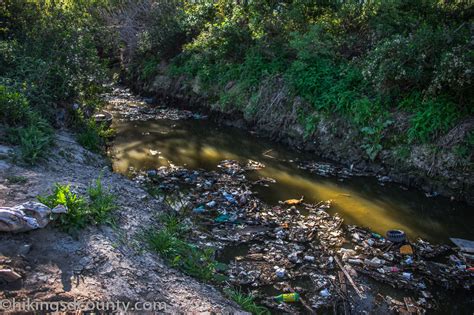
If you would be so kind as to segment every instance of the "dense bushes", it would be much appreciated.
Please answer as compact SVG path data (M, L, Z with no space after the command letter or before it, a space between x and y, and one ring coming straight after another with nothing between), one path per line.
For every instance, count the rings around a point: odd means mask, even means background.
M175 2L150 0L134 1L81 0L77 1L16 0L3 2L0 9L3 24L0 28L0 83L12 91L24 95L31 108L53 123L56 109L74 101L85 105L101 91L104 74L103 62L98 56L120 59L128 81L133 85L151 85L157 75L184 76L195 80L192 88L207 97L211 104L225 111L240 110L250 119L261 120L274 104L265 88L271 86L280 102L289 103L274 111L283 116L281 126L300 121L309 136L316 129L320 116L338 115L357 128L369 156L375 157L381 148L393 145L434 142L463 118L473 114L472 65L472 21L473 7L466 2L442 2L431 0L407 0L351 2L347 1L241 1L224 0L199 2L183 0ZM99 141L89 132L95 130L84 114L80 128L82 132L81 141L93 149ZM409 125L395 137L390 134L394 113L408 114ZM293 106L293 101L299 97L305 101Z
M247 1L237 4L229 0L206 3L180 2L173 16L175 23L166 23L173 29L163 28L162 32L186 34L180 51L173 47L174 58L162 54L168 43L161 40L160 47L142 46L140 57L144 60L132 59L128 64L130 73L137 73L145 82L152 79L163 67L159 64L170 63L168 74L199 78L200 87L210 100L225 110L238 110L249 114L258 112L255 107L262 84L272 78L283 77L293 96L301 96L312 105L312 111L303 110L299 117L309 133L314 129L320 115L340 115L359 128L367 148L378 148L367 152L373 158L382 147L393 144L432 142L455 125L463 117L473 114L472 93L472 19L473 7L463 2L440 2L428 0L408 1L404 0L363 2L359 3L348 2L278 1ZM404 136L397 135L395 142L386 131L391 127L393 112L404 112L411 117ZM160 19L151 24L154 15L148 15L146 22L156 27ZM142 32L147 33L146 25Z
M51 129L48 125L55 124L58 113L66 111L67 106L74 101L81 104L100 93L105 77L103 62L98 58L95 36L100 36L96 18L92 15L93 9L102 5L101 1L89 0L79 1L13 0L0 3L0 13L2 24L0 28L0 79L2 99L0 104L5 123L16 125L20 124L23 129L10 133L20 147L23 157L33 164L51 141Z
M73 2L25 1L7 1L4 10L7 26L3 31L0 75L3 79L8 78L8 84L23 92L28 98L32 106L40 110L51 119L55 115L54 110L63 102L70 101L77 98L87 98L96 92L97 87L103 81L103 69L100 64L90 28L93 27L82 7L76 7Z

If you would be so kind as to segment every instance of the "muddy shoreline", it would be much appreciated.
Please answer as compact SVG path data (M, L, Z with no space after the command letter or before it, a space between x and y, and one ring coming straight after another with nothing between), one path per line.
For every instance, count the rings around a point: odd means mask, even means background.
M450 152L434 151L430 145L411 146L408 159L400 160L395 150L382 150L375 160L371 161L361 148L361 140L354 129L342 119L335 117L327 117L322 119L317 129L311 137L305 137L304 129L299 123L283 127L277 123L262 123L254 119L247 119L243 113L238 111L228 112L219 109L205 96L195 92L189 82L182 78L174 79L160 75L157 79L161 84L145 87L130 83L131 88L137 93L146 96L149 103L161 106L164 105L206 114L216 123L245 130L284 144L295 150L304 151L315 155L315 159L320 158L336 162L344 166L371 176L384 177L389 181L403 185L408 188L421 189L428 197L435 196L442 196L474 205L474 171L472 167L460 166L459 159Z

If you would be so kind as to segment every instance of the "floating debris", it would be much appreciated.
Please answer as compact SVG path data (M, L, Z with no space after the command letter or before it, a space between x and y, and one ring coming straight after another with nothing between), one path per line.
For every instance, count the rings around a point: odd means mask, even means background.
M145 183L152 184L167 192L183 191L182 202L192 210L194 227L190 241L203 246L211 246L222 249L245 245L249 249L235 256L229 263L227 271L228 282L237 286L247 286L259 290L269 286L287 293L260 301L266 306L290 313L296 313L299 305L312 312L336 304L349 311L354 305L346 301L355 292L356 298L363 299L369 294L358 278L358 274L363 274L377 281L410 291L412 295L401 302L388 297L378 298L379 303L385 303L387 308L422 313L427 309L435 307L437 301L430 291L438 287L449 289L469 289L473 286L472 267L472 258L459 250L443 245L434 245L422 240L410 242L403 231L395 230L388 231L386 238L367 229L351 225L344 225L343 219L337 214L330 214L326 211L331 208L331 200L313 204L305 203L302 199L290 199L273 206L263 203L252 190L254 186L271 183L271 179L263 178L253 182L248 180L245 173L263 168L263 164L253 161L242 163L232 159L219 162L217 171L191 170L173 165L139 174ZM295 290L291 284L305 276L311 284L308 288ZM325 167L317 168L327 173L351 174L347 170ZM286 303L297 290L299 303Z
M281 204L293 206L296 205L300 205L303 201L304 200L304 196L303 196L299 199L290 199L283 201L278 202Z
M367 174L361 172L357 172L352 168L346 168L328 163L317 162L313 161L308 161L302 162L298 165L298 168L310 171L312 173L322 176L327 177L331 177L335 176L343 178L348 178L354 176L363 176Z

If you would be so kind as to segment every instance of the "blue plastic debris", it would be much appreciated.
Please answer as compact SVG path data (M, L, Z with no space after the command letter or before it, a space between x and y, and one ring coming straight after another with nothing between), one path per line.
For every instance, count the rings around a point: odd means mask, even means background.
M237 202L233 196L232 194L225 192L223 192L223 196L225 197L227 201L233 203L237 204Z
M202 206L197 207L192 210L193 213L202 213L206 211L204 207L205 206L200 205Z
M214 201L211 201L207 203L206 204L207 207L211 208L215 207L217 203L215 202L217 201L212 200Z

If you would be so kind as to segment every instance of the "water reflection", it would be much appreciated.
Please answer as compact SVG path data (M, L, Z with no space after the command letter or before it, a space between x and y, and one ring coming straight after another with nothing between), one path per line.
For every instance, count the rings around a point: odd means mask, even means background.
M246 132L232 128L217 127L212 122L199 120L177 121L160 120L144 122L116 122L114 126L118 132L112 151L114 171L127 174L131 166L137 169L150 169L171 163L178 165L185 165L189 168L215 169L218 162L224 159L234 159L243 161L251 159L263 162L267 167L250 177L265 176L274 178L278 183L256 189L262 199L272 205L281 200L303 196L307 202L316 202L329 199L333 200L332 212L338 212L347 223L366 226L381 234L392 228L404 229L411 238L420 237L437 242L445 242L451 237L472 238L474 233L469 223L474 219L474 212L467 205L450 201L444 198L427 198L420 191L406 191L394 184L382 186L373 178L357 178L343 179L321 177L296 168L296 160L314 159L313 157L251 135Z

